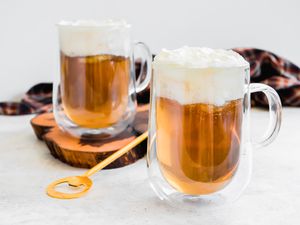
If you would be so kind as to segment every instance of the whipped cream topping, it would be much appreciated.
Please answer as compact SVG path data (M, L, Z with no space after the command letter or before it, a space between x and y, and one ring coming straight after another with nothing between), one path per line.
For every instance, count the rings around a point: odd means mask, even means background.
M130 29L131 25L127 23L123 20L106 20L102 21L86 20L80 20L76 21L61 21L58 25L59 35L60 49L65 55L72 56L91 56L101 54L112 54L117 55L128 56L130 52Z
M203 47L202 48L198 47L191 47L185 46L178 49L172 50L162 49L162 51L155 57L154 62L154 66L162 64L176 65L178 66L196 68L219 67L229 67L248 66L248 62L240 55L232 50L218 49L214 49Z
M176 50L163 50L155 57L153 65L154 73L154 80L156 88L156 95L174 100L182 104L193 104L197 103L212 104L220 107L229 101L243 98L244 94L246 71L249 67L249 63L239 54L231 50L189 47L184 47Z

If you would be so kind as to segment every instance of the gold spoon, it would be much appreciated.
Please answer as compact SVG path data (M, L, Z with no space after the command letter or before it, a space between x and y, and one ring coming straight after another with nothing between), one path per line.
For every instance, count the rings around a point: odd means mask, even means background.
M89 177L102 169L127 152L147 138L149 132L145 132L130 143L124 147L108 157L104 160L80 176L73 176L60 179L50 184L47 188L47 194L51 197L61 199L69 199L78 198L86 194L93 184L91 179ZM68 193L60 192L55 189L57 185L61 184L66 182L69 186L74 187L78 187L82 186L83 188L80 192L72 193Z

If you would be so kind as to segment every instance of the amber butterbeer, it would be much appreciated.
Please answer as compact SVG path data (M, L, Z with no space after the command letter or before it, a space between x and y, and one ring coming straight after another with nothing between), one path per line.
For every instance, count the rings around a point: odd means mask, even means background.
M241 151L241 147L245 85L245 68L249 64L239 55L232 51L203 48L184 47L176 50L164 50L154 58L154 86L155 104L156 154L161 173L167 183L181 193L191 195L205 195L217 192L226 187L232 180L238 168Z
M72 122L82 127L91 128L101 128L108 127L119 121L126 110L129 95L128 91L130 76L130 61L128 57L104 54L103 55L83 56L68 56L61 52L61 92L63 106L66 114Z
M120 134L124 131L133 123L136 114L137 104L136 93L143 91L149 85L151 78L151 68L152 56L147 46L142 42L133 43L131 35L131 25L122 19L118 20L107 19L102 21L91 20L61 21L58 26L60 57L60 63L58 68L60 76L59 79L55 79L53 87L53 108L55 119L60 129L73 136L79 138L99 140L112 138ZM134 64L135 54L138 50L139 54L139 59L141 63L141 69L135 70ZM137 70L140 74L135 74Z
M242 118L242 100L237 100L231 101L222 106L215 106L211 104L196 103L183 105L174 100L157 96L156 104L157 116L157 150L162 172L169 183L182 192L193 195L211 193L222 189L231 179L237 167L239 161Z

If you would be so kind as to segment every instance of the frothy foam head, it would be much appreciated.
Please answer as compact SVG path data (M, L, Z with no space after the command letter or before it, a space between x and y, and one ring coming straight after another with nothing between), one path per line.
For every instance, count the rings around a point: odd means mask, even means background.
M103 21L83 20L76 21L62 21L58 24L59 34L60 49L65 55L72 56L90 56L102 54L112 54L119 55L128 56L130 49L130 29L131 25L127 24L124 20L107 20Z
M239 54L231 50L189 47L185 47L175 50L163 50L155 57L153 65L155 83L158 96L165 97L176 101L182 104L192 104L199 103L212 104L218 106L222 106L228 101L239 99L243 98L246 74L245 70L249 68L249 63Z

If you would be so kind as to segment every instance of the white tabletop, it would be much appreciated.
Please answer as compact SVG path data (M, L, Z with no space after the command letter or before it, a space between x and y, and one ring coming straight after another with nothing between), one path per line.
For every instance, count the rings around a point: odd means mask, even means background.
M208 210L188 211L172 208L157 198L147 182L145 159L141 159L135 164L119 169L101 171L93 177L94 185L91 191L83 198L72 200L60 200L49 198L45 193L45 187L52 181L62 177L81 174L84 170L71 167L60 162L52 157L44 143L36 139L29 124L30 116L6 117L0 115L0 225L6 225L15 224L30 225L34 224L41 225L55 224L59 225L78 224L106 224L113 225L117 224L128 225L166 224L170 225L183 224L227 225L248 224L263 225L300 224L300 149L299 145L300 133L300 108L285 108L283 112L283 122L280 134L273 144L262 150L256 150L254 154L254 167L253 176L250 184L240 199L233 204L225 207L215 208ZM256 135L260 135L259 131L263 129L267 112L254 109L253 116L253 125Z

